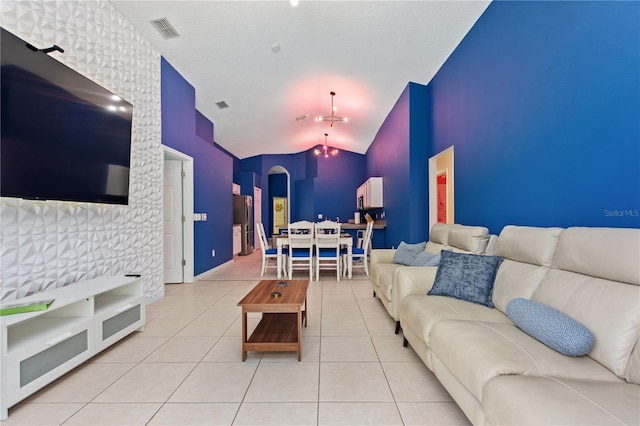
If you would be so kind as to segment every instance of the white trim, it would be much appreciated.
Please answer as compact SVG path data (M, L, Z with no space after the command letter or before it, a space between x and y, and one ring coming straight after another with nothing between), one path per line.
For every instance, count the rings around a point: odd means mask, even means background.
M183 162L183 170L185 174L183 189L183 205L185 220L183 229L184 253L184 258L186 262L183 273L183 279L185 283L190 283L195 281L194 272L194 227L193 222L194 200L194 185L193 158L174 149L163 145L163 160L167 158Z
M291 179L289 171L285 167L281 166L272 166L268 172L268 175L273 174L278 174L285 173L287 177L287 218L291 223L291 210L290 212L291 206ZM270 195L269 196L270 198L274 198Z
M194 277L193 280L195 281L203 279L206 279L206 275L213 272L217 271L220 269L233 263L235 261L232 259L228 261L211 269L204 272Z
M429 232L432 227L437 221L437 175L443 172L447 172L447 208L449 212L450 202L448 194L449 188L454 188L454 177L453 164L455 160L454 153L454 145L448 148L433 156L428 159L428 176L429 198L429 222L428 226ZM436 164L438 157L449 154L450 150L452 153L452 169L436 170ZM455 211L451 213L455 215Z

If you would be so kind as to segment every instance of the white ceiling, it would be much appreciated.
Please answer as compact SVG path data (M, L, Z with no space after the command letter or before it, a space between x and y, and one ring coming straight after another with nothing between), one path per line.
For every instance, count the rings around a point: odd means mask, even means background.
M196 108L214 123L214 140L240 159L261 154L298 153L324 142L324 133L328 133L328 145L364 154L381 125L408 82L427 84L486 8L490 1L317 1L301 0L295 8L287 1L155 1L110 0L114 5L196 89ZM149 21L166 17L181 36L165 41ZM335 92L336 115L349 117L348 123L337 123L330 129L328 122L315 122L314 117L331 115L331 91ZM220 101L228 102L229 108L220 110L215 104ZM308 119L296 121L296 117L310 114ZM280 44L280 50L274 54L272 45Z

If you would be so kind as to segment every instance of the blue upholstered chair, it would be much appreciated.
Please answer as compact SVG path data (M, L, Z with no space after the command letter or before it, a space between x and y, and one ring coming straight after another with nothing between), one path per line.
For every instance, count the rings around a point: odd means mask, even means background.
M371 243L374 221L368 221L361 247L356 247L352 248L352 268L357 267L363 267L367 277L369 276L368 263L368 257L371 247ZM342 250L343 260L343 264L346 265L348 261L347 250ZM344 267L344 274L348 268Z
M314 237L313 232L314 226L313 222L303 221L288 224L288 243L289 253L288 260L289 278L293 278L293 269L297 267L308 268L309 274L309 279L313 280L313 255Z
M258 223L257 228L260 240L260 245L262 253L262 261L261 276L264 276L268 266L269 259L273 259L276 263L276 269L277 267L277 249L269 246L266 236L264 228L263 223ZM287 248L283 248L282 251L283 257L282 268L286 277L287 273L286 262L288 250Z
M325 269L331 267L336 269L337 280L340 281L341 260L340 237L340 223L338 223L326 220L315 224L315 236L316 256L315 260L316 268L316 280L319 280L319 272L321 268Z

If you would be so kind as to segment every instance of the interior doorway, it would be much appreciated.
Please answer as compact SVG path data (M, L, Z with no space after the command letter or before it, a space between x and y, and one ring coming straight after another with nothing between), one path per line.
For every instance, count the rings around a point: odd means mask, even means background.
M193 204L193 158L171 148L163 146L163 267L164 283L179 283L184 282L189 283L194 281L194 259Z
M269 227L264 227L272 234L277 233L276 226L276 219L279 221L278 228L282 226L282 220L286 221L284 225L288 224L291 217L291 182L290 175L287 169L281 166L274 166L268 171L269 179L268 195L269 199L268 205L269 219ZM278 188L272 187L271 182L272 182L271 175L284 175L284 183L283 188ZM275 202L279 204L277 218L275 212Z
M435 223L439 222L451 224L455 222L454 181L454 147L452 146L433 156L428 160L429 188L429 230Z

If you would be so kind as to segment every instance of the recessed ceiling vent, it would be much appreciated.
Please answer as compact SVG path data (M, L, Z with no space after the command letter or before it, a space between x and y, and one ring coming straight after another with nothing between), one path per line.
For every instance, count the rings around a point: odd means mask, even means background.
M164 39L170 39L179 37L181 35L177 31L168 20L166 17L161 18L150 21L153 26L154 26Z
M224 101L220 101L215 103L218 107L220 109L224 109L229 107L229 105Z

